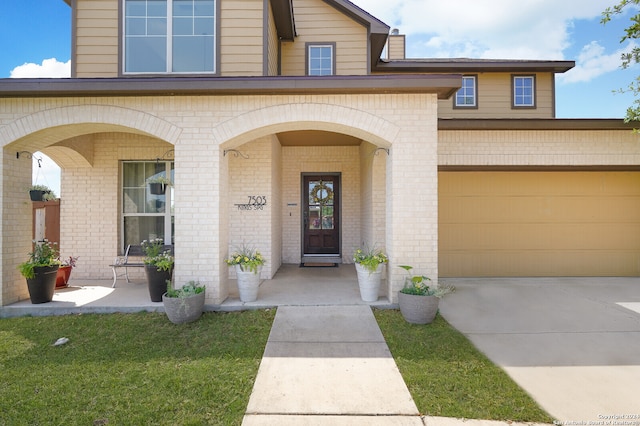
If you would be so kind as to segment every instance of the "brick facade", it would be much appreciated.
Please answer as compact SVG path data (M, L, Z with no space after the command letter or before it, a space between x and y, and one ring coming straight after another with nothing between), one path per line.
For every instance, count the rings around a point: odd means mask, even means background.
M26 298L26 285L15 269L29 250L31 224L25 189L30 185L30 160L16 158L16 151L34 152L48 147L62 159L61 252L82 258L74 274L79 278L110 278L110 264L120 247L120 160L154 160L172 147L175 151L176 176L175 189L176 264L175 277L177 284L195 279L208 286L208 303L219 304L227 297L230 273L224 261L232 247L245 241L257 246L270 261L263 271L263 278L271 278L281 263L299 261L300 213L290 209L291 199L300 203L300 173L307 171L342 172L343 214L342 256L349 263L353 249L363 243L382 245L391 254L387 292L393 295L401 283L397 264L409 263L437 277L437 96L426 94L364 95L341 95L66 98L0 99L0 142L5 149L3 160L2 200L3 212L2 266L3 272L2 305ZM320 130L347 134L363 140L361 147L280 147L276 133L291 130ZM267 196L267 205L260 211L241 211L236 208L251 195ZM390 148L389 155L380 150L375 156L375 147ZM249 157L235 156L229 149L236 149Z

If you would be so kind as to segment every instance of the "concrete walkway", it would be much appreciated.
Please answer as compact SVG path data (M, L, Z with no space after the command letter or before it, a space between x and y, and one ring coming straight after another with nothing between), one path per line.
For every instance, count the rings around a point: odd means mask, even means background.
M327 425L346 424L423 425L422 420L387 346L369 306L319 306L313 307L283 306L278 309L250 399L243 424L247 426L258 425L290 425L310 424Z

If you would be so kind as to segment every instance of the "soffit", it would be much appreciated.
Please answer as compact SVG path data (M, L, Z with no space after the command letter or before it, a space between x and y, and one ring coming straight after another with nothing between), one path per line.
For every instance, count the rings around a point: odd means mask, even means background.
M296 35L294 14L293 9L292 0L270 0L278 36L280 40L293 41Z

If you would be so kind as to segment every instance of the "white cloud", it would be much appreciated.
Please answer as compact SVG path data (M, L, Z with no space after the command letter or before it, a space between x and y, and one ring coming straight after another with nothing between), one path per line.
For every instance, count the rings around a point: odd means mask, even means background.
M70 77L71 61L64 62L60 62L55 58L48 59L43 59L42 64L26 63L13 69L10 74L10 78L63 78Z
M575 20L586 20L599 21L603 10L615 3L611 0L564 0L560 3L556 0L456 0L452 1L432 0L351 0L407 37L407 57L466 57L492 59L535 59L564 60L566 51L575 41L573 33ZM591 42L585 46L576 61L576 68L562 77L565 83L587 81L600 75L617 70L621 51L607 53L602 45L596 42Z
M558 76L559 83L572 83L587 82L604 74L620 69L621 59L621 53L630 51L637 44L633 43L629 43L626 47L609 54L606 53L605 48L595 41L593 41L582 49L576 60L576 67L564 74Z

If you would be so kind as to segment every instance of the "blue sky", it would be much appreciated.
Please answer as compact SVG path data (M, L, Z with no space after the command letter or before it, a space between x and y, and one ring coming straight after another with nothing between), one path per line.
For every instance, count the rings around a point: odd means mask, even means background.
M631 48L629 43L620 44L619 40L629 22L629 13L605 25L600 24L601 12L607 7L617 4L618 0L449 0L351 0L356 4L406 36L408 57L468 57L498 59L523 59L576 60L576 68L556 78L557 118L622 118L633 101L632 94L616 94L615 90L627 87L639 72L638 65L624 71L619 68L621 51ZM62 0L22 0L4 2L0 20L0 78L17 77L64 77L69 75L70 60L71 8Z

